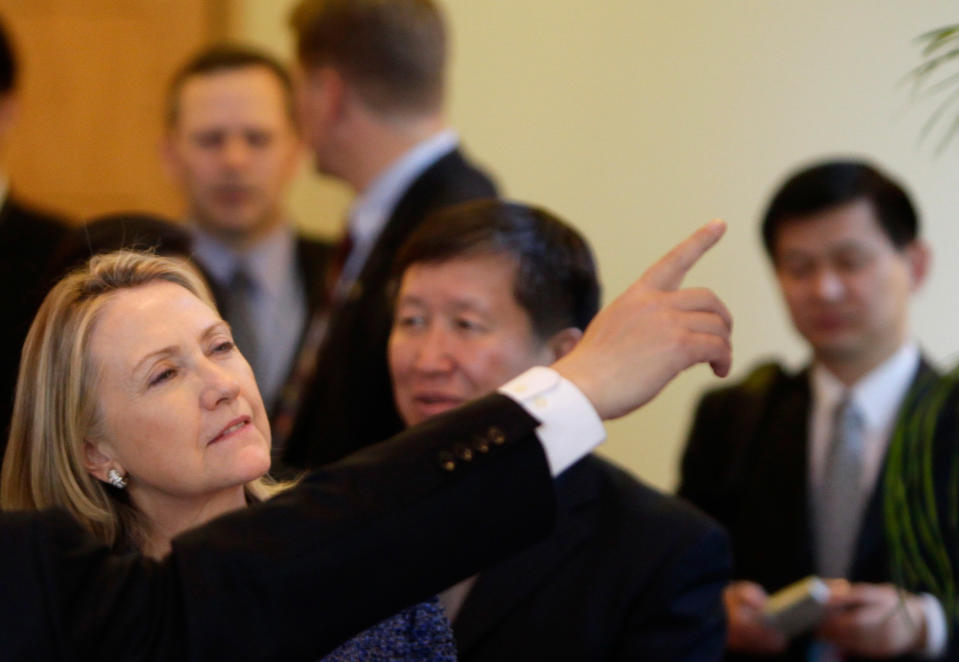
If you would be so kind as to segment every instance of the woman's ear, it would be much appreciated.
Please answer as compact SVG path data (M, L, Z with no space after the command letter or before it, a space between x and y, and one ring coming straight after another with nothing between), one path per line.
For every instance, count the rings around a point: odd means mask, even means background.
M582 337L583 333L579 328L573 327L568 327L552 335L546 344L552 353L554 361L560 359L572 350Z
M83 444L83 464L86 471L102 482L109 483L108 472L112 469L116 469L122 475L126 474L122 467L112 456L109 449L100 444L96 444L88 440L84 439Z

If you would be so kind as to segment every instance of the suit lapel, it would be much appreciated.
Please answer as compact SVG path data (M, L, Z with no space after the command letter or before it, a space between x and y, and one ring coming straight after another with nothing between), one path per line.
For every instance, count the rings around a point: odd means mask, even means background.
M883 509L884 491L883 483L888 457L888 444L881 468L863 514L853 562L849 577L854 580L875 581L888 575L885 558L878 556L884 545L885 526ZM908 407L908 403L926 388L938 374L922 356L915 376L900 408L897 418L902 416ZM875 567L876 559L880 559L881 567Z
M457 645L461 657L506 619L519 603L550 578L570 554L586 543L596 530L592 520L596 515L591 505L599 499L599 481L596 473L582 470L576 465L563 474L557 482L559 508L556 529L551 537L518 555L481 574L473 586L463 604L454 626Z

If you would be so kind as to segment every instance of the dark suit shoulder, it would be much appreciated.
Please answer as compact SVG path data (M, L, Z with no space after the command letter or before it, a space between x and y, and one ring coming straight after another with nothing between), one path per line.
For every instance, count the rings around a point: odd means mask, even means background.
M708 390L702 397L700 401L700 408L704 403L715 404L725 404L742 401L762 399L775 388L796 382L800 375L788 372L779 362L763 362L748 373L745 377L733 384L725 384L719 387Z
M327 272L335 250L334 244L327 240L297 234L296 241L296 252L301 276L307 295L308 304L311 311L325 304L326 297L325 288L327 276Z
M70 225L67 218L55 212L23 202L17 197L13 196L8 198L0 209L0 213L3 217L3 221L9 220L20 223L29 223L33 227L46 232L64 232Z
M637 526L653 531L668 525L669 533L675 540L697 538L711 530L720 530L719 525L699 509L685 501L664 493L645 483L614 463L591 454L579 462L567 472L580 472L587 475L576 479L574 484L565 473L556 481L560 504L564 505L576 498L568 494L587 481L592 481L604 509L614 515L627 527L633 528Z
M34 271L40 272L56 246L66 235L70 227L63 217L26 205L15 198L8 198L0 208L0 237L4 254L9 253L12 258L24 263L32 263L38 258L42 258L42 264L30 265Z
M445 205L485 197L495 197L497 193L496 184L486 172L467 159L458 148L441 158L423 173L409 189L408 195L414 197L424 190L431 191L432 202L436 205Z
M730 544L726 533L719 524L691 504L649 486L611 463L596 457L588 457L580 463L586 471L594 474L600 496L596 546L616 542L600 559L607 566L606 577L613 582L605 586L611 603L622 599L622 610L605 614L609 619L622 618L621 634L613 639L607 659L660 659L683 660L719 659L724 643L724 620L720 595L731 574ZM558 485L560 504L564 497L563 487Z
M410 222L414 228L431 212L451 205L476 199L497 197L497 187L489 175L466 159L461 151L457 149L442 157L423 172L410 186L398 202L391 216L390 226L402 226Z
M737 383L711 390L702 397L697 405L682 457L679 494L728 526L737 508L735 493L741 488L744 476L748 474L751 457L760 429L772 410L786 403L798 403L803 410L808 391L808 379L805 372L789 373L778 363L763 363Z

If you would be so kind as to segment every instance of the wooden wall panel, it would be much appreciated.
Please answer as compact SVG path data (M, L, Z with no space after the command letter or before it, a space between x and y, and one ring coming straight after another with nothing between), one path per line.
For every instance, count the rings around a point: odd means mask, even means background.
M7 167L15 189L31 200L79 219L103 212L141 208L173 216L179 212L176 193L157 156L162 126L162 103L166 84L176 67L194 50L229 33L229 3L225 0L0 0L0 12L13 36L21 62L21 113L8 149Z

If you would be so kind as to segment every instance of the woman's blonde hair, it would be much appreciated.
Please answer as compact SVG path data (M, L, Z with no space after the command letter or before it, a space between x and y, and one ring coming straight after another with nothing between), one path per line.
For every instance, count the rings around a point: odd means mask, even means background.
M202 277L186 260L126 250L94 256L86 265L63 278L46 296L30 328L22 352L9 439L0 476L0 510L26 510L63 507L100 540L112 546L141 545L146 527L139 512L130 503L126 492L107 486L89 474L83 464L84 442L96 428L99 372L89 350L90 339L106 302L118 291L163 280L182 286L216 311L214 300ZM279 487L262 477L246 485L248 500L264 500Z

